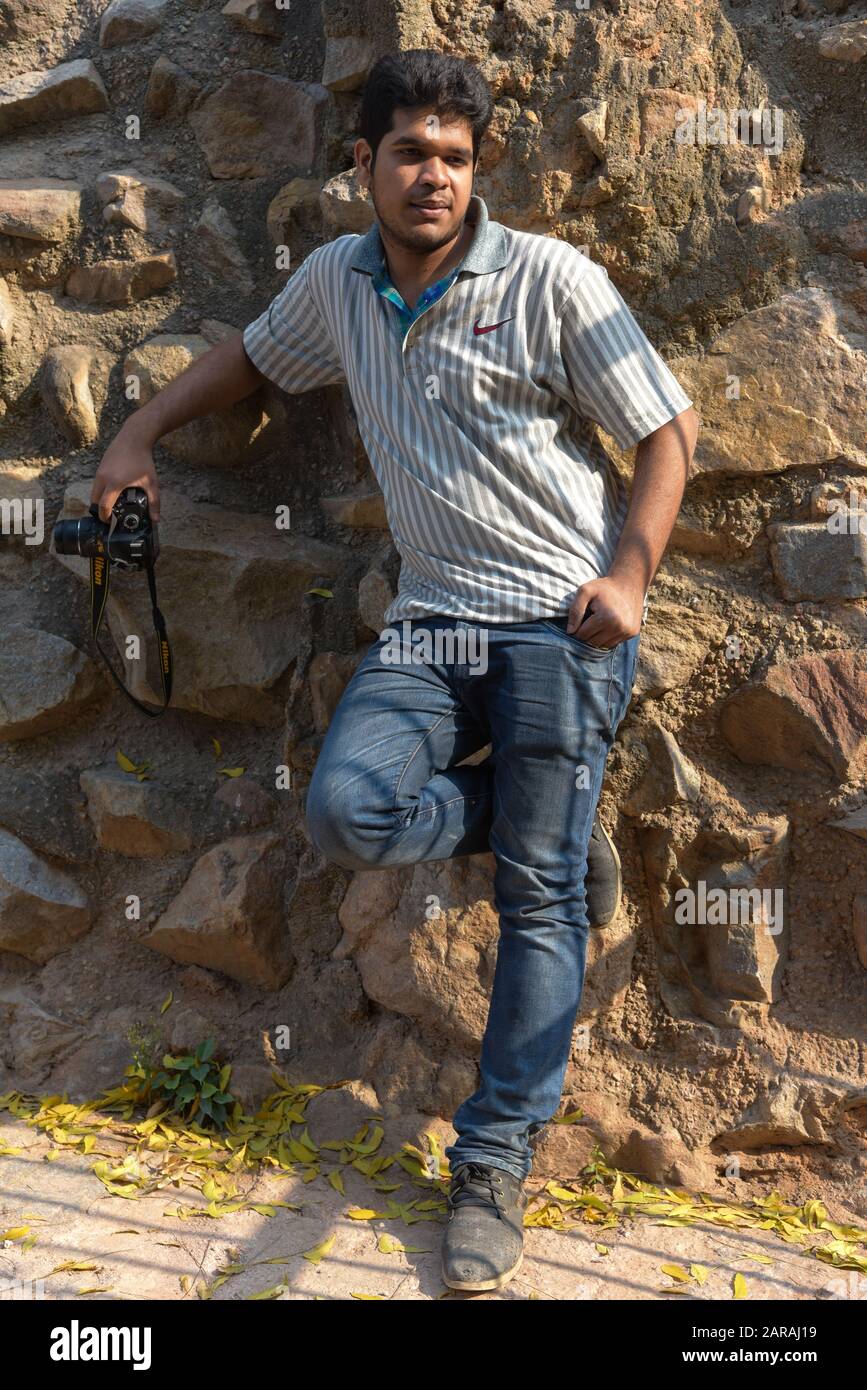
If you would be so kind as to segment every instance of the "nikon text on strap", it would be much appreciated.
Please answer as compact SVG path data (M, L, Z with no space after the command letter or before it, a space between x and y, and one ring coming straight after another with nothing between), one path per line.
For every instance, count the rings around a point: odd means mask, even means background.
M151 599L153 623L158 640L159 667L164 697L163 707L156 710L149 708L129 692L114 670L98 639L98 635L109 593L110 564L107 547L100 538L96 540L96 553L90 558L91 600L91 628L94 641L113 679L129 700L149 717L158 717L164 713L169 703L172 686L172 657L163 616L157 605L155 576L152 563L146 563L147 576ZM113 516L111 529L107 538L109 543L115 520Z

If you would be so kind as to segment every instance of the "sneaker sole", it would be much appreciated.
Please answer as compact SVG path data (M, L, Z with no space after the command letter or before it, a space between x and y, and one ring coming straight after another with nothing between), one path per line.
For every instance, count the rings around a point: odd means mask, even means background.
M598 929L608 926L616 917L620 908L622 897L622 874L620 857L614 842L600 819L599 824L603 835L612 853L616 867L617 879L617 884L615 904L613 910L609 916L603 920L589 923L591 928Z
M444 1271L442 1275L444 1283L449 1287L458 1290L475 1292L488 1291L499 1288L511 1280L521 1267L523 1261L524 1253L522 1248L517 1260L511 1268L488 1280L474 1281L460 1281L447 1278Z

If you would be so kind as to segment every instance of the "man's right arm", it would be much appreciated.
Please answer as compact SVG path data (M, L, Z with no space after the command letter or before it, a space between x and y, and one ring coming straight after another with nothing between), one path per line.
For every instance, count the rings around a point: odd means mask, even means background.
M267 379L251 361L244 349L242 331L206 352L129 417L104 455L94 477L90 502L99 502L99 516L107 522L116 498L126 487L139 486L146 492L152 521L159 521L159 487L152 450L161 437L194 419L225 409L249 395Z

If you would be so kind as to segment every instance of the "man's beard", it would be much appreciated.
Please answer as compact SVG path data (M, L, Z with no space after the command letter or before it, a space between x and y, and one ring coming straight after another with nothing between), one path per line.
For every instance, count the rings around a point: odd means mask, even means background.
M431 242L423 235L420 227L418 234L394 227L381 213L378 206L371 185L369 191L376 215L380 224L397 245L409 250L419 252L433 252L454 241L456 237L460 235L464 224L463 218L456 229L444 233L438 242Z

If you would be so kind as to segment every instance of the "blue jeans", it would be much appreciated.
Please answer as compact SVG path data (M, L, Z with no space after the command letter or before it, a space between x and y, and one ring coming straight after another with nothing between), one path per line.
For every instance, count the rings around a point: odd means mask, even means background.
M480 1061L481 1084L453 1115L457 1141L444 1150L452 1169L468 1160L490 1163L524 1179L532 1167L530 1139L557 1112L583 987L588 929L584 884L588 845L608 753L630 700L640 634L604 650L565 633L566 615L517 623L483 624L439 614L385 628L355 670L332 717L308 790L305 813L312 842L326 858L352 870L391 867L491 851L495 857L494 900L500 923L498 953ZM386 660L389 632L411 633L396 662ZM491 755L476 765L455 766L490 742ZM433 645L415 661L416 644L425 631Z

